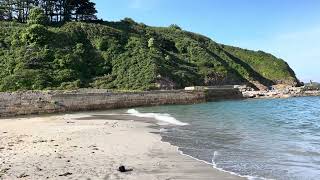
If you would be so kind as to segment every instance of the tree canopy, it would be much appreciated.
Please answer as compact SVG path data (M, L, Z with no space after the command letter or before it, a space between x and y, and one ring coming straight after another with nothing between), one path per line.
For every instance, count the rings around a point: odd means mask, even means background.
M36 7L43 10L45 15L48 17L49 22L56 22L73 21L71 20L78 21L92 20L96 19L96 15L97 11L95 7L95 3L91 2L88 0L0 0L0 20L16 20L19 22L27 22L28 17L31 13L31 9Z

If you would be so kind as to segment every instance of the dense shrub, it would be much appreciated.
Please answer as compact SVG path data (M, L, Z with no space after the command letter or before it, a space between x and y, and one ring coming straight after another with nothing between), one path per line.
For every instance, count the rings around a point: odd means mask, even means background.
M27 90L34 89L41 90L46 88L50 86L50 78L46 72L39 70L26 69L24 70L17 70L14 74L4 77L1 81L0 87L0 91L8 91Z
M201 35L183 31L180 27L173 25L168 28L154 27L149 27L143 24L139 24L130 19L125 19L120 22L102 22L98 24L78 22L70 22L58 27L46 26L41 12L34 9L28 25L10 22L0 22L0 91L11 91L33 89L74 89L86 87L133 90L147 90L167 86L158 83L166 82L171 84L167 88L182 88L186 86L201 85L242 84L258 81L265 85L276 82L297 81L293 71L284 61L261 51L256 52L219 44Z
M38 24L34 24L24 30L23 33L21 35L22 41L27 44L36 44L43 45L47 44L51 37L50 33L45 26Z
M40 8L32 8L30 11L28 18L28 21L27 22L29 25L36 24L46 25L48 22L48 18L44 13L44 11Z

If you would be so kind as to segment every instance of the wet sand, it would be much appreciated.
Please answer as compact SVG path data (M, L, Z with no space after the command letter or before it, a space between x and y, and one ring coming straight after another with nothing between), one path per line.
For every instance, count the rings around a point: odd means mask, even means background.
M193 179L197 180L208 179L224 180L245 179L215 169L208 165L183 155L179 154L176 147L161 141L158 128L150 128L150 124L145 121L133 121L133 119L139 119L129 116L120 116L92 115L95 113L78 113L76 114L60 115L5 119L0 119L0 179L105 179L154 180ZM132 170L123 174L117 170L121 164Z

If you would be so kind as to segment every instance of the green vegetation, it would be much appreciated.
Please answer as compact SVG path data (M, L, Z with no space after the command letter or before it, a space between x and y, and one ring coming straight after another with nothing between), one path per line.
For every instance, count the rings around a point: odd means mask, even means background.
M26 22L31 18L35 19L34 13L30 11L35 8L37 9L33 11L43 11L43 14L46 16L47 22L54 23L65 22L73 20L76 21L82 21L95 20L96 16L95 15L97 12L95 8L95 4L89 0L0 0L0 20L16 21L21 23ZM38 20L41 20L41 17L38 17ZM31 23L37 23L36 21Z
M249 65L258 73L267 79L275 81L276 83L280 83L289 84L296 81L295 73L293 71L285 61L281 59L279 59L272 55L264 52L262 51L256 51L258 52L243 49L229 46L223 46L224 49L231 54L236 57L243 61L245 63Z
M151 27L135 22L128 17L120 22L67 22L62 25L51 25L41 10L35 9L30 12L28 24L9 21L0 21L0 91L56 89L101 88L127 90L141 90L182 88L186 86L201 85L246 84L258 87L281 83L297 85L298 81L287 63L269 54L260 51L256 52L219 44L204 36L182 30L178 25L172 25L168 28L162 27Z

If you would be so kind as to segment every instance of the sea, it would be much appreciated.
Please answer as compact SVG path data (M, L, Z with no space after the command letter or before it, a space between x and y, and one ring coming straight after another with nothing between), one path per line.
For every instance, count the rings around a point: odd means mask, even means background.
M152 107L138 108L126 110L128 114L133 116L153 118L160 126L163 141L169 142L173 145L178 147L181 154L189 156L197 160L205 162L220 170L246 177L250 179L305 180L320 180L320 97L298 97L300 98L276 99L257 99L221 101L190 105L176 105Z

